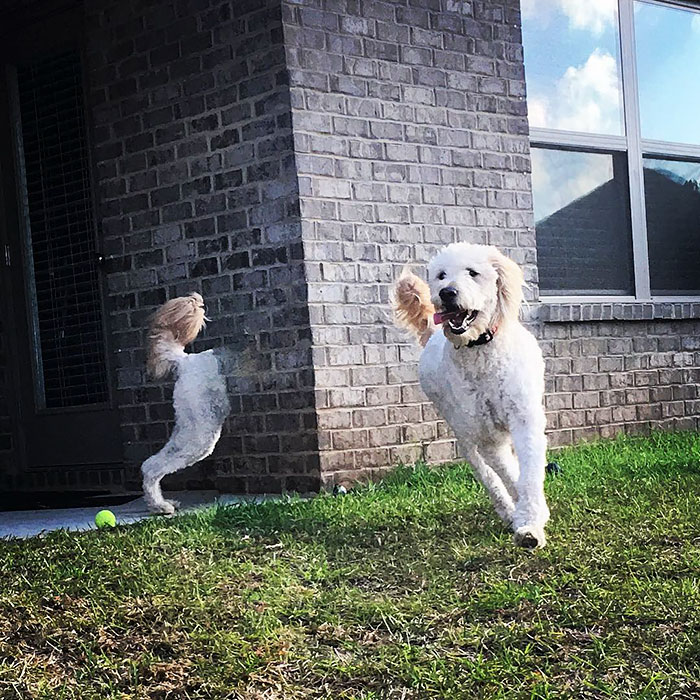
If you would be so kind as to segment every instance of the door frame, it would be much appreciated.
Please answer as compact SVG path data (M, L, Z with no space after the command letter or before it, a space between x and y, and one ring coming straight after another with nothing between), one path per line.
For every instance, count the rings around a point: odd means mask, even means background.
M22 473L30 469L60 469L61 465L32 467L28 465L26 434L22 423L31 416L23 415L23 410L36 416L118 410L116 399L116 370L106 302L108 290L105 272L100 262L104 259L100 222L97 209L97 195L93 141L94 122L88 106L89 85L86 55L83 4L74 0L56 0L42 3L40 7L15 12L12 21L5 22L0 34L0 265L2 272L2 301L0 305L7 343L7 393L17 400L11 401L14 459L12 473ZM93 223L92 230L97 267L97 277L108 400L95 404L59 408L39 407L37 400L37 378L41 368L23 345L22 339L32 343L34 334L30 283L26 274L28 267L25 233L28 222L24 222L22 180L24 174L20 167L17 150L21 145L21 134L17 134L16 97L13 92L12 64L54 52L64 46L77 48L81 57L83 100L90 205ZM121 456L118 462L73 465L78 469L113 468L123 465L123 443L120 430L119 440ZM30 33L32 38L31 43L18 38ZM23 290L22 298L18 300L13 292Z

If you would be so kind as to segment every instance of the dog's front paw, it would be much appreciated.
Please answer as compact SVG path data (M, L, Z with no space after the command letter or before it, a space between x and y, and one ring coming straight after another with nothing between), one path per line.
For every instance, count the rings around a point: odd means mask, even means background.
M514 541L516 545L529 549L541 548L545 546L546 539L543 527L532 525L525 525L516 529L514 533Z

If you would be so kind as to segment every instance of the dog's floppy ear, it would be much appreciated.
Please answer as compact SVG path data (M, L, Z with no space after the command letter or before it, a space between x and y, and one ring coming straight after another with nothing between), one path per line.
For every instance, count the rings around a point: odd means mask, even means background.
M428 284L413 273L406 267L402 273L393 290L391 300L394 312L395 320L398 326L409 330L417 337L422 346L426 344L434 330L432 319L435 310L430 297L430 290Z
M497 273L497 304L494 325L498 326L518 319L519 309L523 299L522 287L524 283L524 278L521 268L513 261L496 249L491 258L491 263Z

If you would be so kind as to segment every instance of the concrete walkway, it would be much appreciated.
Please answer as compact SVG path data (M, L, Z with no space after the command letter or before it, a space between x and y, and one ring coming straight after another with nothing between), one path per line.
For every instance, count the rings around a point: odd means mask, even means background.
M76 531L95 529L94 517L99 510L106 507L115 514L118 525L134 523L152 516L146 508L143 498L141 497L121 505L58 509L0 512L0 538L26 538L61 529ZM184 491L164 493L166 498L180 501L182 513L217 504L239 504L283 499L278 495L242 496L230 494L221 494L215 491Z

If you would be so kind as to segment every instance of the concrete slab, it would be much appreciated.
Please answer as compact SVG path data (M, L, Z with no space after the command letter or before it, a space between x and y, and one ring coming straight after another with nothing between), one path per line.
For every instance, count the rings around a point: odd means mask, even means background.
M0 538L29 538L60 529L72 531L82 531L95 529L94 518L101 507L54 509L0 512ZM164 494L167 499L177 500L181 503L180 513L218 504L230 505L275 500L280 500L285 497L278 495L241 496L232 494L221 494L215 491L184 491L182 492L169 492ZM115 515L118 524L129 524L151 517L165 517L151 515L147 509L142 496L124 504L108 507Z

